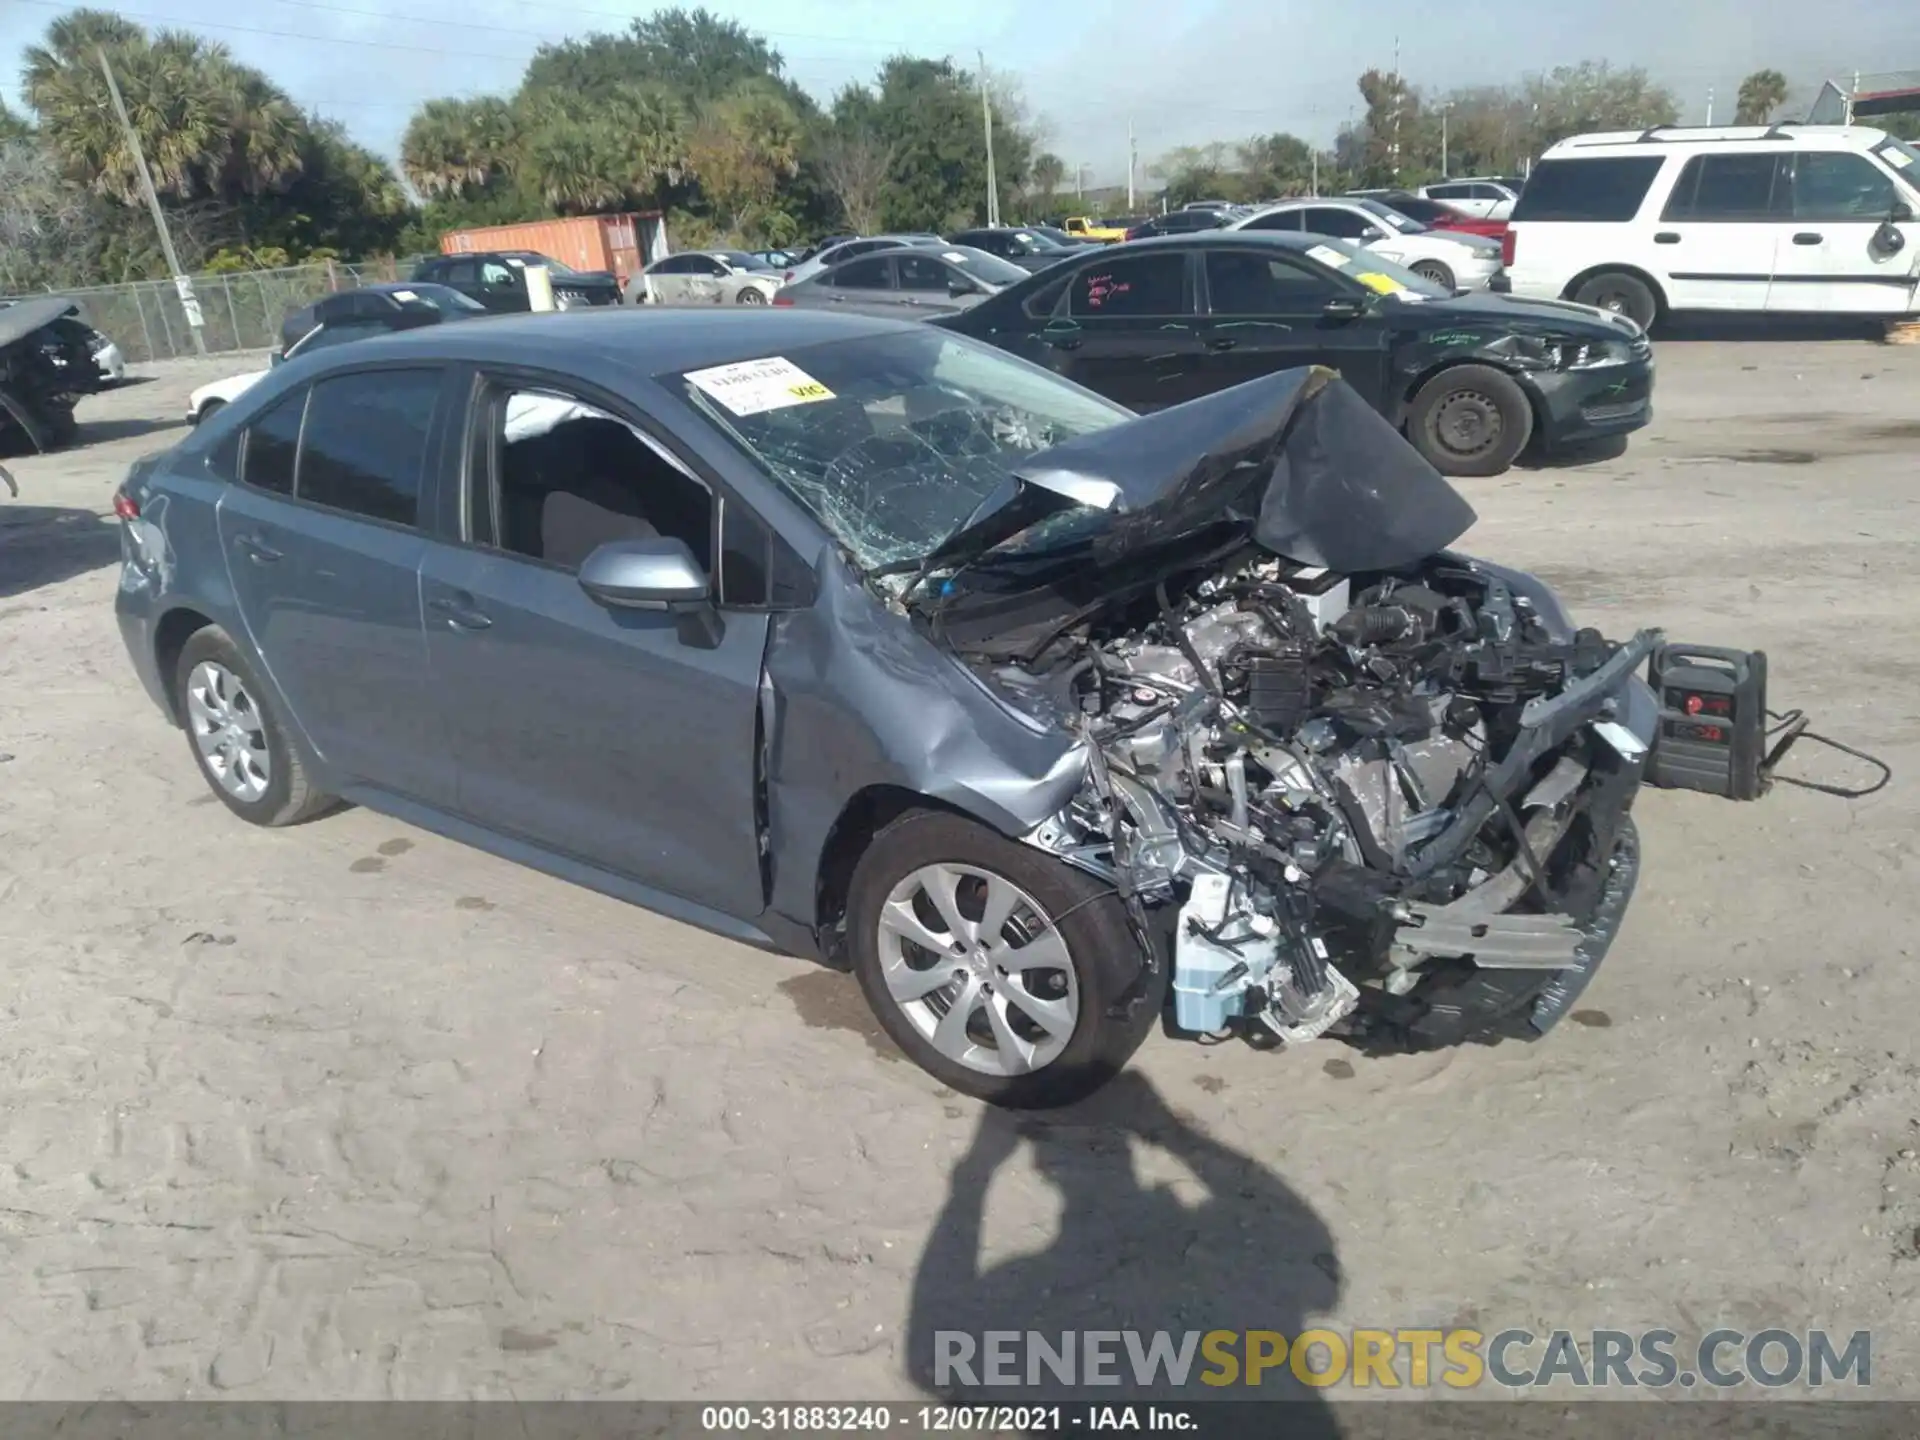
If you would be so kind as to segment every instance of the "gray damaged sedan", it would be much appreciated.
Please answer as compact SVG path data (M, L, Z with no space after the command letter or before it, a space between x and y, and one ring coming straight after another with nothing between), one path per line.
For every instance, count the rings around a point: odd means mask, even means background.
M1538 579L1448 550L1475 517L1460 496L1331 371L1288 371L1142 418L1011 356L933 328L825 312L617 310L424 329L333 349L280 367L171 451L136 464L116 498L125 544L116 611L135 668L229 811L258 825L289 825L349 799L734 938L850 965L888 1034L946 1085L1010 1106L1083 1096L1121 1068L1150 1028L1292 1046L1324 1037L1418 1047L1544 1033L1567 1012L1615 936L1639 863L1630 811L1655 731L1655 701L1634 673L1655 637L1614 644L1579 629Z

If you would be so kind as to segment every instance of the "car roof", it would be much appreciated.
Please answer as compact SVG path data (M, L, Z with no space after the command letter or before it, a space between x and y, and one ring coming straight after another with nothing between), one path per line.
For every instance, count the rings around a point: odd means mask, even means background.
M351 364L380 360L428 359L486 364L526 364L588 375L597 370L644 376L723 364L817 344L915 329L913 323L834 311L740 307L713 309L645 307L605 307L586 310L500 315L451 326L435 325L359 340L342 357Z
M1243 230L1216 228L1196 232L1158 235L1103 248L1103 253L1132 252L1149 248L1193 248L1226 243L1248 243L1300 250L1325 243L1326 237L1294 231Z
M1658 155L1672 153L1683 146L1766 142L1842 150L1868 149L1886 139L1886 132L1872 127L1798 124L1783 122L1770 125L1730 126L1658 126L1642 130L1598 132L1568 137L1547 148L1541 158L1561 158L1598 152Z

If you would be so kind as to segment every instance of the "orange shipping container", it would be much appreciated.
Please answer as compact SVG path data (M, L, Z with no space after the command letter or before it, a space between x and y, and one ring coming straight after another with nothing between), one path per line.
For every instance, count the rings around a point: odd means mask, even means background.
M528 251L542 254L577 270L611 272L623 287L631 276L667 253L664 222L658 211L545 220L448 232L441 237L441 253L454 254L506 251Z

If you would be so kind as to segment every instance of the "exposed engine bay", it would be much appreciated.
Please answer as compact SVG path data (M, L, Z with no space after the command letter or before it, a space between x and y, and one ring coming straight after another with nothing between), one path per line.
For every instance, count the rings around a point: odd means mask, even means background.
M980 666L998 686L1079 731L1088 746L1089 781L1071 806L1028 839L1113 881L1159 958L1170 959L1173 1021L1183 1031L1298 1044L1327 1034L1429 1046L1496 1034L1541 1034L1563 1014L1603 954L1634 881L1635 843L1627 814L1652 737L1651 696L1633 675L1659 636L1646 631L1623 647L1570 627L1554 598L1529 577L1444 552L1407 573L1339 575L1253 551L1237 568L1160 583L1117 616L1097 618L1046 645L1046 658Z

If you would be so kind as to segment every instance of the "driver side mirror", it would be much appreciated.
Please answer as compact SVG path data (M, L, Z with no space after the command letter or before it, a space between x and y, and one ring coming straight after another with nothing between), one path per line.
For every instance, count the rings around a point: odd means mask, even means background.
M974 294L980 293L980 287L973 281L956 277L949 284L948 293L951 298L958 298Z
M1384 238L1385 232L1377 226L1366 226L1361 233L1361 243L1368 243Z
M722 633L720 617L712 604L712 583L683 539L662 537L652 539L605 542L593 550L580 565L577 577L580 587L599 604L615 610L667 612L676 615L681 641L699 648L714 648Z
M269 355L269 368L277 367L286 362L286 356L284 350L275 350Z
M1323 307L1323 313L1327 319L1342 321L1354 320L1363 317L1366 312L1366 302L1360 298L1347 296L1337 296L1328 300Z

